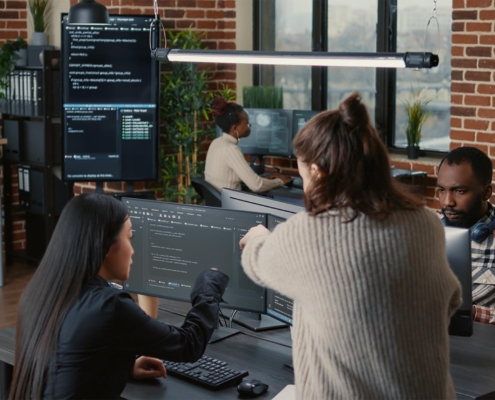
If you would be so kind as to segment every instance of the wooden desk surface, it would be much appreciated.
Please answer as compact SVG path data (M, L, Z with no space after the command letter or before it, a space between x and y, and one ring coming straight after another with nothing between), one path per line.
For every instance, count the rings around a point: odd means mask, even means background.
M249 378L258 379L270 385L269 391L259 398L270 399L288 384L293 382L293 371L283 364L291 362L291 349L285 345L288 341L290 334L288 329L260 332L253 332L240 328L244 332L207 347L206 355L218 358L229 363L232 368L249 371ZM474 323L474 335L469 338L450 336L450 369L458 399L472 399L484 394L495 391L495 326ZM169 378L146 381L130 381L121 396L127 399L141 399L145 398L162 399L230 399L238 397L237 390L233 387L214 392L171 376ZM0 329L0 360L11 365L14 361L15 327ZM187 310L184 304L161 300L160 307L169 311L160 310L158 318L171 324L180 324L183 320L182 316ZM176 315L167 311L182 314Z

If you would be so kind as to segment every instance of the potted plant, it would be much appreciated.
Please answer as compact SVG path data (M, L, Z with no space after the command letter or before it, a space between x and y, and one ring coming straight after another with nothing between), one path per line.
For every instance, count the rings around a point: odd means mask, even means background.
M26 49L27 45L26 41L22 37L18 37L14 42L8 41L0 47L0 111L5 113L5 102L6 92L10 82L10 74L15 67L15 63L20 57L18 53L21 49Z
M243 88L243 106L246 108L260 108L279 109L283 109L283 87L277 87L253 86L247 87L247 86Z
M411 99L404 100L404 104L407 114L407 124L406 131L408 159L417 159L419 155L419 144L421 140L423 125L430 115L432 113L427 110L427 105L431 102L432 98L425 97L424 90L416 89L412 88L412 94Z
M28 0L28 5L32 18L34 31L32 35L32 45L47 45L47 36L45 32L47 26L47 22L46 17L49 10L49 0Z
M203 139L213 137L215 133L215 128L209 119L211 113L210 102L215 95L222 96L228 100L232 100L235 94L232 90L225 86L215 93L207 90L211 80L211 75L208 70L200 68L197 64L189 63L165 63L165 70L162 75L160 119L163 123L162 128L164 132L160 158L160 183L164 200L189 204L201 202L191 183L191 178L203 177L204 163L200 158ZM168 47L186 49L201 49L201 34L188 29L176 33L168 32Z

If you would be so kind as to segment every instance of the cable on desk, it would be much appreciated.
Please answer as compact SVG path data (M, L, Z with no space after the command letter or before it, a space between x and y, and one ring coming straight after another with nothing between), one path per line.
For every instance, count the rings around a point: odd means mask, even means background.
M240 333L254 338L268 342L292 349L292 346L290 346L286 344L271 340L267 339L264 337L263 337L248 333L246 331L242 330L241 329Z

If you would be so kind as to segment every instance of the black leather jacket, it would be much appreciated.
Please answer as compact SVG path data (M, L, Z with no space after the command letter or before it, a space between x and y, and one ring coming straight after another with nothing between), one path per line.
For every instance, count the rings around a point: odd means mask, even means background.
M83 398L88 399L118 399L131 375L136 355L144 355L173 361L192 362L201 357L213 332L219 309L219 303L229 280L226 275L218 271L208 270L200 274L191 292L192 308L187 315L181 327L170 326L146 315L133 300L129 294L109 286L107 282L99 276L87 286L67 315L60 332L55 361L51 364L44 393L44 398L55 399Z

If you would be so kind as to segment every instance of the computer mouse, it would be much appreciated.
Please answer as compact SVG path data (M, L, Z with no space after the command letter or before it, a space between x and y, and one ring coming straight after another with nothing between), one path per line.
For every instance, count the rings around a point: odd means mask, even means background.
M260 395L267 391L268 385L258 380L243 380L237 387L238 392L244 397L255 397Z

